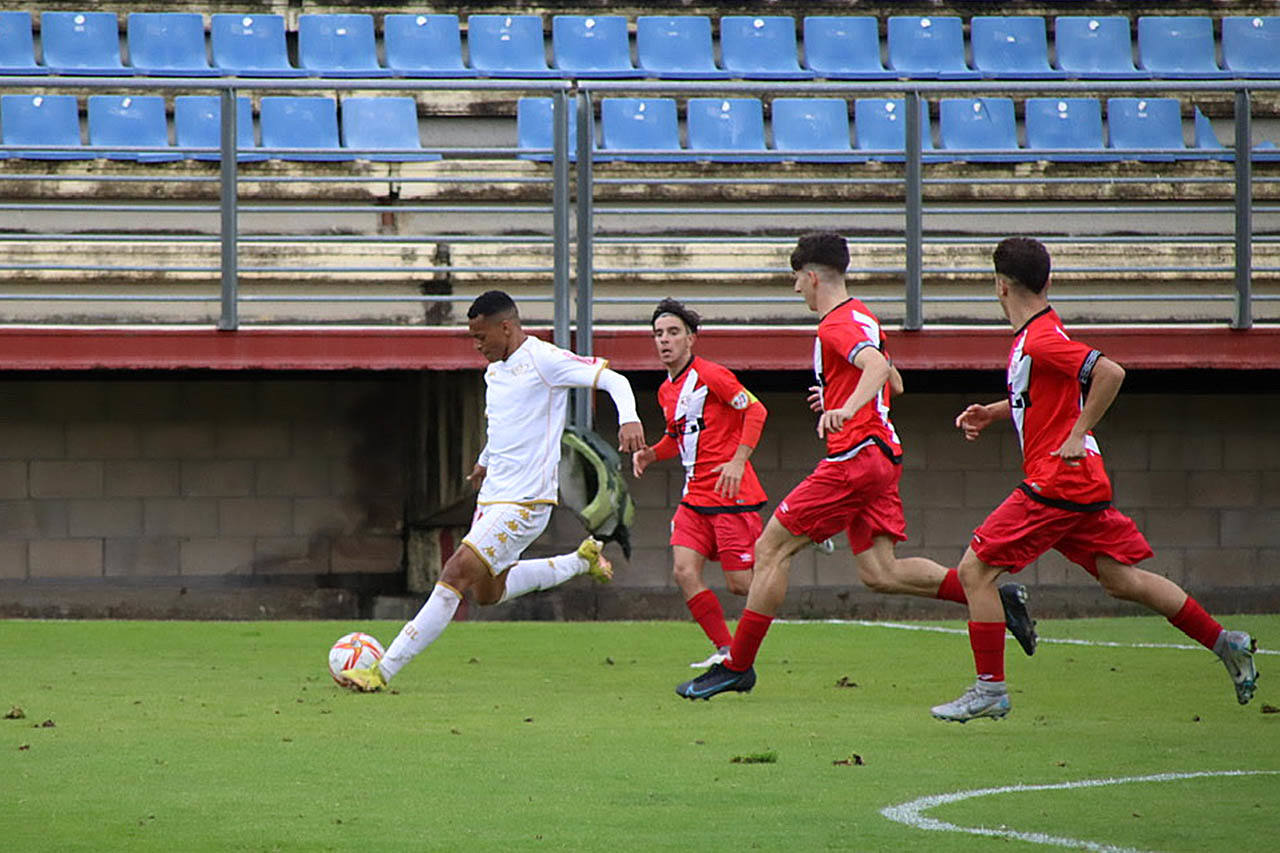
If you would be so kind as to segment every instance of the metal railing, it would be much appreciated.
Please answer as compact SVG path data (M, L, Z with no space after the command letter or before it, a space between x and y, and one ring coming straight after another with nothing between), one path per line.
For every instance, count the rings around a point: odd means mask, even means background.
M1233 284L1230 292L1055 295L1055 301L1231 302L1231 327L1249 328L1257 301L1278 298L1253 292L1253 274L1280 272L1280 266L1253 267L1253 244L1271 245L1274 237L1254 235L1254 215L1280 213L1280 205L1254 205L1253 151L1239 158L1233 148L1189 153L1234 164L1231 175L1182 175L1179 183L1232 186L1230 203L927 203L927 188L995 183L1018 187L1037 184L1159 183L1162 174L980 177L930 174L939 159L983 158L999 151L924 150L919 131L928 97L1064 94L1064 81L686 82L613 81L189 79L0 77L0 90L217 91L222 101L218 175L92 175L91 181L219 184L217 204L9 201L0 211L96 214L217 214L218 236L144 234L0 233L0 241L157 241L219 244L219 264L147 265L111 264L5 264L0 271L191 273L216 274L221 286L218 295L166 294L0 293L0 300L219 302L218 329L238 329L241 305L260 302L445 303L470 298L456 293L340 294L243 293L241 273L403 274L550 275L552 293L521 298L551 301L556 342L567 343L575 325L579 350L590 355L596 306L652 303L653 295L597 295L596 276L655 276L670 272L662 266L597 266L598 247L750 241L768 245L792 243L795 234L758 236L722 226L725 217L769 222L776 233L780 221L838 220L855 215L894 223L877 234L850 234L853 246L901 242L903 265L861 265L850 272L902 280L901 296L869 295L867 301L901 305L903 328L922 329L926 306L973 302L970 296L925 292L925 276L989 276L989 267L925 264L925 249L974 240L927 228L931 218L1110 216L1229 216L1232 230L1192 234L1049 236L1046 241L1212 243L1232 246L1232 265L1066 265L1055 268L1061 274L1175 272L1219 275ZM237 156L237 96L244 93L371 90L412 93L433 90L549 95L553 98L552 147L546 150L494 147L441 147L426 150L457 157L509 158L541 154L550 159L549 174L500 176L371 174L245 175ZM816 177L809 175L735 175L733 165L723 163L715 176L596 176L597 162L655 155L653 151L599 150L594 134L597 100L621 94L679 96L902 96L906 145L903 150L853 151L846 155L898 166L901 174ZM340 209L343 213L505 216L516 212L550 219L546 232L520 237L518 242L551 246L551 264L454 264L271 266L241 264L244 246L291 241L282 236L242 233L242 216L331 214ZM519 206L496 203L318 203L275 204L241 199L241 186L247 179L267 185L301 181L323 185L342 183L451 184L502 183L550 186L550 201ZM901 188L901 202L819 203L637 203L597 201L600 191L661 183L673 187L778 186L800 193L841 186ZM1251 139L1253 91L1280 92L1280 81L1089 81L1071 94L1231 96L1236 139ZM430 245L441 242L500 244L515 238L483 233L430 233L394 235L309 234L293 241L300 244L393 243ZM684 266L683 276L783 275L779 267L743 266ZM698 296L706 304L767 305L794 301L794 297L739 294ZM624 225L633 216L678 223L655 238ZM830 151L788 152L760 151L764 161L831 157ZM254 149L254 154L325 154L331 149ZM4 174L0 181L50 181L50 174ZM744 152L681 151L682 161ZM1154 148L1125 152L1125 156L1168 156L1172 151ZM120 151L120 146L76 146L78 152ZM215 150L170 147L165 153L211 153ZM624 226L611 234L599 224L622 219ZM569 138L570 113L576 111L577 137ZM40 146L20 145L5 148L32 151Z

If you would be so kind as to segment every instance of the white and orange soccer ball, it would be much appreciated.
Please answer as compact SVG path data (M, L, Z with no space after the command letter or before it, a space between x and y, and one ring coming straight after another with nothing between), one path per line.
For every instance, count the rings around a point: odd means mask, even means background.
M345 635L337 640L330 649L328 660L329 670L336 683L345 687L347 683L341 674L347 670L367 668L384 656L384 649L377 639L371 635L361 632L353 632Z

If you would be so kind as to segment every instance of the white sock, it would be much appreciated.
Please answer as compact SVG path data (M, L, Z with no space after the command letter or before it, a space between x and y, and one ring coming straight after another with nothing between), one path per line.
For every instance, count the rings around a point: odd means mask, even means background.
M416 616L403 627L382 658L379 667L387 681L415 656L424 650L441 635L452 619L460 603L461 599L457 592L444 584L437 584L429 597Z
M548 589L558 585L587 570L589 563L575 552L548 558L525 560L518 562L507 571L505 591L499 603L511 600L532 591Z

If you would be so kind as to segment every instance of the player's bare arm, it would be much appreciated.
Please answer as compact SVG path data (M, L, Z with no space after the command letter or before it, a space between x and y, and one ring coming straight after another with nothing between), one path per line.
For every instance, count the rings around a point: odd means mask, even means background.
M647 467L657 460L657 453L650 447L646 446L634 452L632 456L633 470L633 476L640 479Z
M888 381L888 386L890 391L893 396L899 396L904 393L905 387L902 376L896 367L890 361L890 373Z
M716 493L731 499L737 496L745 471L746 462L755 448L742 443L737 449L733 457L726 462L714 468L712 472L719 472L719 477L715 486Z
M971 404L955 418L955 426L963 431L966 440L973 441L978 438L982 430L994 422L1010 418L1010 407L1007 399L986 405L978 404Z
M487 467L476 463L471 471L466 477L467 482L471 485L474 490L479 490L487 473Z
M873 399L889 379L892 368L882 353L873 347L865 347L854 357L853 364L861 370L862 374L853 392L843 405L837 409L825 411L820 417L817 430L819 438L823 438L829 433L838 433L855 413Z
M822 390L820 386L815 385L809 387L809 395L807 399L809 405L812 411L819 413L824 411L822 396Z
M642 426L639 421L621 424L619 428L619 451L625 453L635 453L646 448Z
M1091 376L1089 389L1080 414L1066 440L1051 454L1066 460L1080 459L1085 456L1085 436L1100 421L1115 399L1123 382L1125 371L1119 364L1101 355L1094 366Z

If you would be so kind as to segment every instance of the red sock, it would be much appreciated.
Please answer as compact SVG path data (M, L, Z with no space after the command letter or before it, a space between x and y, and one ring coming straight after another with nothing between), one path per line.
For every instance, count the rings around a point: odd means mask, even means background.
M774 618L745 608L744 609L733 637L729 660L724 663L726 667L735 671L745 671L752 666L760 646Z
M1212 650L1222 629L1221 624L1208 614L1196 600L1188 595L1180 611L1168 620L1172 625L1207 648Z
M958 578L958 572L956 568L949 568L946 573L935 595L939 599L963 604L967 604L967 599L962 585Z
M970 642L974 657L978 679L985 682L1003 682L1005 678L1004 670L1005 624L1001 622L979 622L969 621L968 626Z
M732 637L726 625L722 608L718 598L712 590L705 589L687 600L686 605L694 618L717 649L731 644Z

